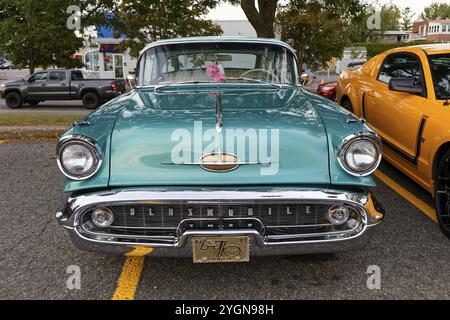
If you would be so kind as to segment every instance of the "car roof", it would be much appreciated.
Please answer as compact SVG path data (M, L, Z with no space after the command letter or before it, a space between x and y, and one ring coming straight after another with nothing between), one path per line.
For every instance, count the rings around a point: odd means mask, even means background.
M450 53L450 43L439 43L437 44L427 44L404 47L400 48L392 49L392 51L408 51L408 49L419 49L423 51L427 54L430 55L437 54Z
M147 50L154 47L158 46L174 44L187 43L205 43L218 42L216 43L225 42L251 43L262 43L266 44L279 45L285 47L295 54L295 50L288 44L280 40L272 38L260 38L256 37L236 36L209 36L207 37L194 37L178 38L162 40L157 41L150 44L145 47L141 52L141 54Z

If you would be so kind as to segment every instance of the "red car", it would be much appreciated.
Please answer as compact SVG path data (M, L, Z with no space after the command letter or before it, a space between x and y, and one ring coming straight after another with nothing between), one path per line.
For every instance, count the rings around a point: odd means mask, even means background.
M337 82L327 82L319 85L316 91L318 94L331 100L335 101L336 97Z

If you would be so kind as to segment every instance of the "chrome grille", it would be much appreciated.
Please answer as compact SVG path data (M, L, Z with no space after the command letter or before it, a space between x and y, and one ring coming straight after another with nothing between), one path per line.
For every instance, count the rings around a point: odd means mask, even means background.
M170 236L174 237L181 236L186 230L227 230L254 229L267 236L276 235L303 234L332 232L336 228L329 223L326 217L329 207L333 204L314 204L293 202L273 203L264 202L252 203L241 202L237 203L223 202L208 202L178 201L177 202L133 205L113 205L108 207L114 212L115 218L113 225L106 230L102 228L102 232L127 235L162 236ZM84 216L84 223L90 222L90 210Z

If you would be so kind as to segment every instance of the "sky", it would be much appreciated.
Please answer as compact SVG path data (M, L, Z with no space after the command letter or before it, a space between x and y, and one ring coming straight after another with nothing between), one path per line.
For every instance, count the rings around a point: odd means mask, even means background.
M245 15L241 8L237 7L227 4L223 4L210 12L207 16L208 19L217 20L247 20ZM450 0L413 0L395 0L394 3L403 8L410 7L412 11L416 13L416 19L421 14L424 8L428 6L433 2L442 2L449 3ZM380 4L388 3L392 2L392 0L379 0Z

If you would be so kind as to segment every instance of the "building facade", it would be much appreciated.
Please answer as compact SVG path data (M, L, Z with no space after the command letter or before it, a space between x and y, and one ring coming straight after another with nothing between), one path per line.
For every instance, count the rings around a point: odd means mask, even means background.
M410 36L411 32L410 31L390 30L389 31L385 31L383 34L382 40L383 42L392 43L397 43L406 42L410 40Z
M445 20L432 20L422 21L414 23L412 32L411 36L411 40L423 40L441 42L450 42L450 18Z
M130 72L135 70L136 66L136 60L131 57L128 50L125 52L118 50L119 44L123 41L124 37L116 39L113 34L113 30L105 27L97 27L96 37L91 41L77 54L83 61L86 66L87 74L92 78L99 78L104 79L113 78L126 79Z

